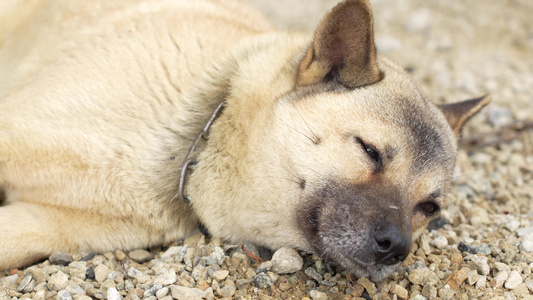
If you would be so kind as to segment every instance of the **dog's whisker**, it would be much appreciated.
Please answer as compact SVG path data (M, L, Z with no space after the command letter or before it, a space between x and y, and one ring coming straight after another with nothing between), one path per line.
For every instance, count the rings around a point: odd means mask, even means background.
M306 120L302 115L300 110L298 108L297 111L300 116L300 117L305 124L309 131L313 137L314 138L310 138L308 137L314 144L318 144L321 142L321 138L316 134L315 133L311 128L309 124Z

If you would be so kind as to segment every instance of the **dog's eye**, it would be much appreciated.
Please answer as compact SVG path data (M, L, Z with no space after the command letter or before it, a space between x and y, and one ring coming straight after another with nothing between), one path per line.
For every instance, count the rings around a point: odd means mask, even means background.
M376 148L370 145L365 143L362 139L358 138L356 138L357 143L359 143L368 156L376 163L376 168L378 171L381 167L381 158L379 153Z
M422 212L427 216L429 217L434 215L435 214L440 211L440 207L437 203L430 201L426 202L425 202L418 205L418 209Z

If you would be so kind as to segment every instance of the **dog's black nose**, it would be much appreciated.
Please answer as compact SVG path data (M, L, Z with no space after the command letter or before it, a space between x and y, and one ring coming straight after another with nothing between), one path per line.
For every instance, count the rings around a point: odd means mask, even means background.
M403 235L397 225L387 223L389 224L382 224L377 226L374 235L376 244L375 251L375 259L376 263L386 265L394 265L406 259L410 251L410 242Z

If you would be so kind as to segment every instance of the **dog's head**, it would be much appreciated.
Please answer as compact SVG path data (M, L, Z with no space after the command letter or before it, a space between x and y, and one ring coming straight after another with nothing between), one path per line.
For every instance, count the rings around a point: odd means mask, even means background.
M440 210L443 196L447 192L454 165L459 133L463 124L490 100L486 97L439 107L426 100L404 71L388 60L377 55L373 39L372 17L369 2L353 0L339 3L321 22L310 45L295 70L295 80L291 91L275 99L267 112L249 123L250 133L246 141L246 153L237 154L234 146L231 155L242 158L242 163L228 167L248 182L247 186L239 188L243 181L226 180L228 200L221 199L215 210L199 203L197 209L211 232L232 239L247 239L270 247L294 246L309 250L337 263L358 275L381 281L409 254L413 235L419 233ZM243 195L235 195L235 190L240 190ZM238 111L230 107L230 114Z
M301 91L322 85L322 93L305 95L297 99L288 96L285 108L279 110L295 129L305 137L293 156L294 172L306 186L302 203L297 207L298 224L314 251L325 258L335 261L358 275L380 280L387 276L410 253L412 237L417 235L440 210L443 196L447 191L455 161L456 141L463 123L490 101L488 97L438 107L426 100L402 69L376 54L373 38L372 18L369 4L365 1L344 1L335 7L321 23L299 69L297 83Z

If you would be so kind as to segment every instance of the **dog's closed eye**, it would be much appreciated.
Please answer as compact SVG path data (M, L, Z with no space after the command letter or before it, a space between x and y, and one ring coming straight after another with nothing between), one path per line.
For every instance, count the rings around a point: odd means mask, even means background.
M355 139L356 141L362 148L368 156L368 157L372 159L375 164L375 172L379 172L382 166L382 159L380 154L378 150L374 146L364 142L361 138L357 137Z

